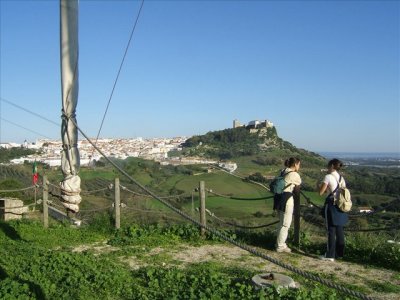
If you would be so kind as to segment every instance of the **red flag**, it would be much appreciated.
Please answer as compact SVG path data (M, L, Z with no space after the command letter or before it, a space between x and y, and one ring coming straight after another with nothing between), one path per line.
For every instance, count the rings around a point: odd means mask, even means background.
M32 181L34 185L36 184L38 180L38 176L37 169L36 161L34 161L32 171L33 174Z

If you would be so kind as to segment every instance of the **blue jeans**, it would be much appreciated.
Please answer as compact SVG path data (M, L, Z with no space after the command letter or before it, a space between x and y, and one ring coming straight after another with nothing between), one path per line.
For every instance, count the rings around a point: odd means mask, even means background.
M333 225L332 218L328 211L330 209L334 206L325 205L325 218L328 236L327 248L326 257L333 258L343 257L344 253L345 244L344 231L343 226Z

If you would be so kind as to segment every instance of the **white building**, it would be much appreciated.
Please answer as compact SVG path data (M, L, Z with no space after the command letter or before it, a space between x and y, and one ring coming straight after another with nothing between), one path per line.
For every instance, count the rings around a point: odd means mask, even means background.
M230 173L234 172L237 168L237 164L236 163L226 162L224 163L218 163L218 166L230 172Z

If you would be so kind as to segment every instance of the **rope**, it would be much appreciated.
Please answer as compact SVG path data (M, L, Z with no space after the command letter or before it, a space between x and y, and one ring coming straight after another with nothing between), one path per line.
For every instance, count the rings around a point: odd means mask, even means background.
M87 190L89 191L82 190L81 193L85 195L92 194L98 192L107 190L111 190L112 188L112 186L109 186L105 188L101 188L96 190ZM61 188L60 187L55 185L51 183L48 183L48 185L53 187L61 191ZM53 195L54 197L54 194Z
M35 204L37 203L32 203L32 204L20 206L12 207L0 207L0 209L5 210L10 210L23 208L33 206L37 205ZM18 214L19 213L15 213L10 211L4 211L4 213Z
M108 190L110 190L110 188L108 187L99 189L95 190L87 191L83 191L80 193L86 195L90 194L93 194L97 192Z
M346 229L346 231L353 232L366 232L383 231L388 231L400 228L400 225L394 225L396 226L386 227L377 228L365 229Z
M51 191L48 191L48 194L58 199L62 198L61 197L61 195L55 194Z
M348 213L349 218L366 217L368 217L375 214L385 210L389 207L390 207L396 204L395 200L392 201L387 205L386 206L371 212L356 212ZM320 209L322 209L322 207L312 202L308 196L306 195L301 191L300 193L301 193L308 203Z
M132 211L135 211L147 213L158 214L167 219L174 220L178 220L178 217L173 215L167 214L164 213L166 212L161 211L147 210L136 208L126 206L125 209ZM179 220L181 220L180 218Z
M48 185L53 187L59 190L61 190L60 187L49 182L48 181Z
M255 198L246 198L236 197L220 194L217 193L212 191L213 190L208 190L206 191L217 196L230 199L239 200L262 200L274 198L274 196L270 196Z
M51 207L57 208L61 210L64 210L65 208L64 206L56 204L57 203L49 202L48 200L48 206Z
M235 224L236 223L227 222L218 217L212 212L210 210L206 209L206 211L209 215L217 220L222 223L228 225L233 226L238 228L249 229L257 229L271 226L272 225L279 223L279 220L268 224L263 225L251 226L246 226Z
M92 209L80 210L80 212L93 212L107 210L114 207L112 205L111 206L110 204L109 206L101 208Z
M19 189L9 190L0 190L0 193L5 193L14 192L23 191L39 187L35 185L32 186L28 187Z
M269 191L270 191L269 187L266 186L261 183L251 180L242 176L237 175L229 172L223 168L222 168L216 164L211 165L214 166L219 169L225 172L230 175L238 178L244 180L242 181L247 181L252 183L255 184L259 185L265 189Z
M146 194L141 194L133 191L129 189L124 186L120 185L122 190L124 190L131 193L135 195L146 197L150 197L151 199L151 196ZM160 198L164 199L177 198L188 197L191 195L172 195L170 196L160 196Z
M246 229L257 229L271 226L272 225L279 223L279 220L268 224L255 226L246 226L235 224L236 223L227 222L223 220L218 217L213 213L210 212L206 210L208 214L212 217L216 219L220 222L224 224L239 228Z
M400 223L399 225L389 226L377 228L361 229L357 229L344 227L347 232L367 232L384 231L388 231L400 228ZM302 216L304 221L308 223L312 224L320 228L322 229L320 230L326 230L325 227L324 223L319 222L314 216L309 216L305 217L304 215L300 215Z
M310 198L301 191L300 190L301 195L306 199L307 203L308 203L314 206L315 207L320 208L318 209L322 209L322 207L312 202Z
M174 207L169 203L158 196L136 180L130 176L127 172L122 169L114 162L105 155L87 136L77 125L75 121L71 120L79 131L105 159L132 182L144 191L156 199L176 213L185 219L191 222L199 227L204 229L218 237L238 247L275 264L307 278L318 282L322 284L340 291L349 295L364 299L373 299L361 293L336 284L329 280L324 279L310 273L301 270L258 251L246 245L240 243L232 239L226 235L206 225L201 224L201 223L180 210Z
M400 200L398 199L394 199L385 206L383 208L381 205L381 208L370 212L360 212L350 213L349 216L350 218L361 217L367 217L383 211L392 206L396 204L396 200Z
M127 206L123 208L128 210L135 211L136 211L148 213L163 214L164 214L164 216L169 217L171 216L165 215L165 213L166 212L162 211L149 210L137 208Z

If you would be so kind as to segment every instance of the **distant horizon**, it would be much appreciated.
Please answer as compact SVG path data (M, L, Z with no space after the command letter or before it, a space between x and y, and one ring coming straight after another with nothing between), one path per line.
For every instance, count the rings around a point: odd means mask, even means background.
M400 153L398 152L362 152L358 151L354 152L344 151L312 151L319 154L324 157L329 158L335 158L333 157L342 158L391 158L400 159Z

